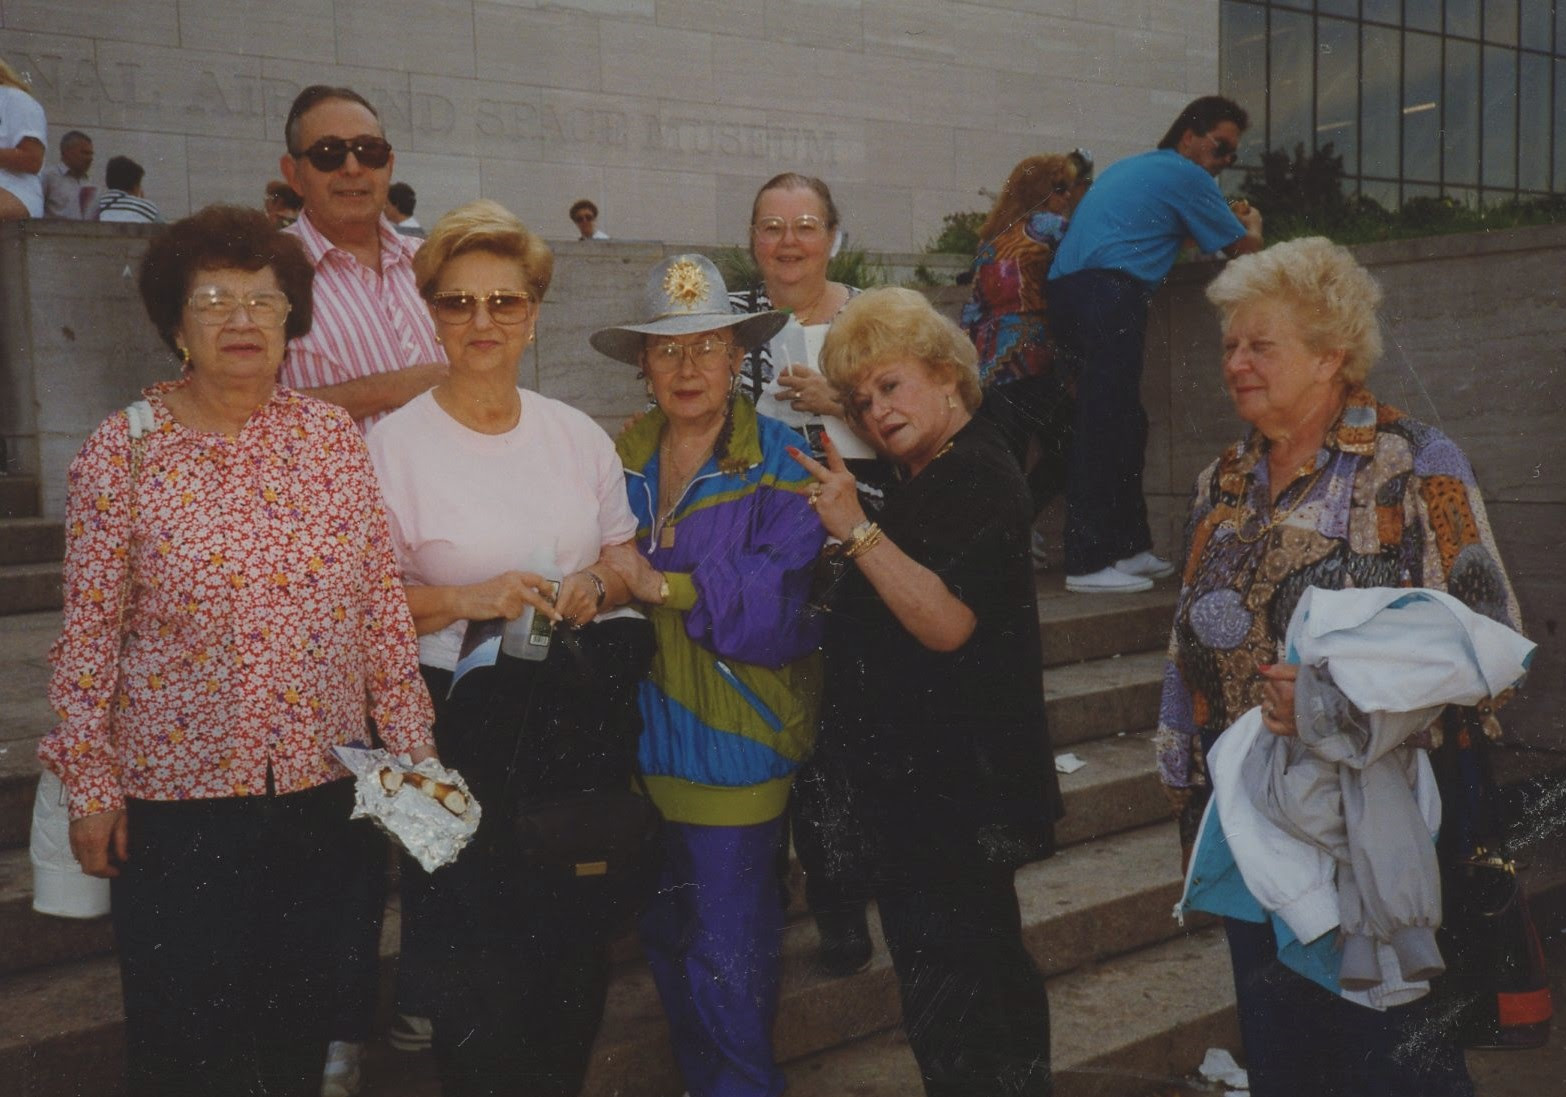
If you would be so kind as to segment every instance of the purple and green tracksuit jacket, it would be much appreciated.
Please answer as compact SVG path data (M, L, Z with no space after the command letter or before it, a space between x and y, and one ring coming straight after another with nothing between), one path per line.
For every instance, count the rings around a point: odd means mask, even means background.
M655 525L659 485L659 438L667 420L660 410L652 410L619 437L616 445L625 467L629 503L638 520L637 547L667 578L671 595L662 606L647 607L657 638L657 654L638 698L645 725L638 757L653 800L671 822L741 827L774 819L784 811L794 771L810 751L816 734L821 676L819 647L823 622L809 600L812 577L825 534L806 497L813 478L787 453L786 446L807 447L804 438L782 423L758 414L748 400L736 400L728 458L721 465L711 458L692 480L672 512L673 542Z

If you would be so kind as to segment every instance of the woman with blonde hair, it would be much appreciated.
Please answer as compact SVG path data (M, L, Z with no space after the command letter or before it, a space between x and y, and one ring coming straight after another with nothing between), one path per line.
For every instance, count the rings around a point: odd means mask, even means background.
M817 762L845 792L824 837L831 856L853 864L870 883L901 990L905 1029L930 1097L976 1094L1037 1097L1051 1093L1049 1013L1043 978L1024 945L1013 878L1018 866L1051 855L1061 802L1045 720L1035 585L1027 553L1032 513L1023 477L993 425L973 415L981 400L973 347L960 330L911 289L870 289L846 306L822 346L822 369L871 445L902 472L874 521L867 520L851 475L829 440L826 462L795 454L818 483L810 498L822 523L841 544L831 560L824 645L826 672Z
M43 189L40 173L44 165L46 149L47 125L43 108L32 95L29 84L9 63L0 58L0 221L41 217L43 213Z
M1038 443L1038 460L1027 475L1035 513L1064 488L1073 416L1073 380L1057 372L1044 291L1054 253L1068 226L1068 218L1091 181L1092 159L1083 149L1066 155L1030 155L1015 165L980 230L980 245L973 263L973 296L963 310L960 323L978 349L978 372L986 395L980 411L1000 429L1020 466L1026 469L1030 443Z
M637 735L635 691L652 654L646 621L611 611L627 600L626 587L604 557L636 534L614 445L595 421L567 405L518 386L521 360L533 337L554 264L551 250L515 216L493 201L478 200L457 208L438 221L413 261L415 277L451 366L448 377L378 423L368 437L418 638L420 667L436 704L435 735L445 761L462 773L485 808L478 835L456 863L426 878L428 892L412 887L411 952L434 969L429 985L433 1042L444 1093L465 1096L520 1092L566 1097L580 1089L607 994L609 918L600 895L528 867L511 834L519 798L629 788ZM555 627L543 658L513 657L510 641L463 674L474 652L528 610Z

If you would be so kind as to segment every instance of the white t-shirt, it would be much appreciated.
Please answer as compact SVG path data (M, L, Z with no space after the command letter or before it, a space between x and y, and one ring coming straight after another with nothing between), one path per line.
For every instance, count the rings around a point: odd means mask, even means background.
M43 107L28 92L9 86L0 86L0 147L15 148L26 138L32 137L47 146L47 126ZM21 173L0 169L0 187L14 195L24 204L33 218L43 216L44 196L41 176L36 173Z
M621 543L634 537L637 523L628 505L622 464L609 437L591 418L564 403L521 389L522 411L518 425L506 434L486 435L466 428L441 409L431 392L425 392L375 425L366 437L388 509L395 553L409 585L464 585L483 581L509 570L551 570L557 579L596 562L604 545ZM462 619L437 632L419 637L420 662L442 669L454 669L467 622Z
M763 384L757 407L761 413L780 420L804 433L810 424L818 423L823 426L842 457L849 459L872 458L877 456L872 448L857 436L844 420L836 416L796 410L786 401L774 399L776 393L787 390L775 378ZM775 375L781 375L786 368L797 363L804 363L819 372L819 355L830 323L802 325L791 315L786 324L769 342L768 349Z

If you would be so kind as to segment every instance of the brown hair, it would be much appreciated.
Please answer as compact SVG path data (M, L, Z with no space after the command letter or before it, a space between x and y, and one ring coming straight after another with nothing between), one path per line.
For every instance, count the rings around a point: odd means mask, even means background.
M1174 121L1157 147L1161 149L1176 149L1185 132L1189 130L1198 136L1204 136L1215 126L1225 121L1233 122L1242 133L1248 128L1248 113L1234 101L1222 96L1212 95L1198 98L1187 104Z
M829 229L836 229L839 223L839 213L827 184L819 178L792 172L787 172L776 175L761 186L753 199L751 222L755 222L761 196L768 191L777 189L798 190L808 190L814 193L822 203L826 216L826 224Z
M312 287L314 270L298 238L277 232L264 211L231 205L212 205L174 223L152 241L140 264L138 286L148 315L163 341L177 352L175 336L193 280L199 271L229 268L250 271L271 269L292 308L285 323L285 338L291 340L309 332L312 322Z
M1078 172L1077 162L1069 155L1031 155L1018 162L1011 171L990 212L979 231L980 241L987 242L1044 203L1056 187L1063 184L1068 187L1075 182Z
M431 296L442 269L454 256L480 251L515 260L518 264L535 303L541 303L552 279L553 257L551 249L516 216L493 200L479 199L457 207L437 221L424 245L415 254L413 268L419 292L427 301Z
M285 124L285 140L288 153L296 158L304 153L299 144L299 130L302 116L318 104L330 100L344 100L362 105L376 120L377 128L381 128L379 114L370 102L354 90L345 86L335 86L316 84L304 88L295 98L290 108Z

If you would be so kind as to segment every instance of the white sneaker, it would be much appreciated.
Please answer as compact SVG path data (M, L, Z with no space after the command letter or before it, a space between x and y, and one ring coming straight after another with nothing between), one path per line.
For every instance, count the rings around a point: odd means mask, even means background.
M1171 562L1155 555L1150 551L1145 550L1135 555L1116 562L1114 568L1129 575L1154 579L1162 578L1172 575L1175 569Z
M323 1074L320 1097L358 1097L361 1087L361 1059L364 1047L362 1043L342 1041L332 1041L329 1045L327 1058Z
M394 1019L387 1033L387 1041L392 1048L405 1052L421 1052L431 1047L433 1026L429 1018L415 1015L399 1013Z
M1152 579L1129 574L1112 566L1090 574L1066 577L1065 586L1067 591L1082 593L1133 593L1152 589Z

